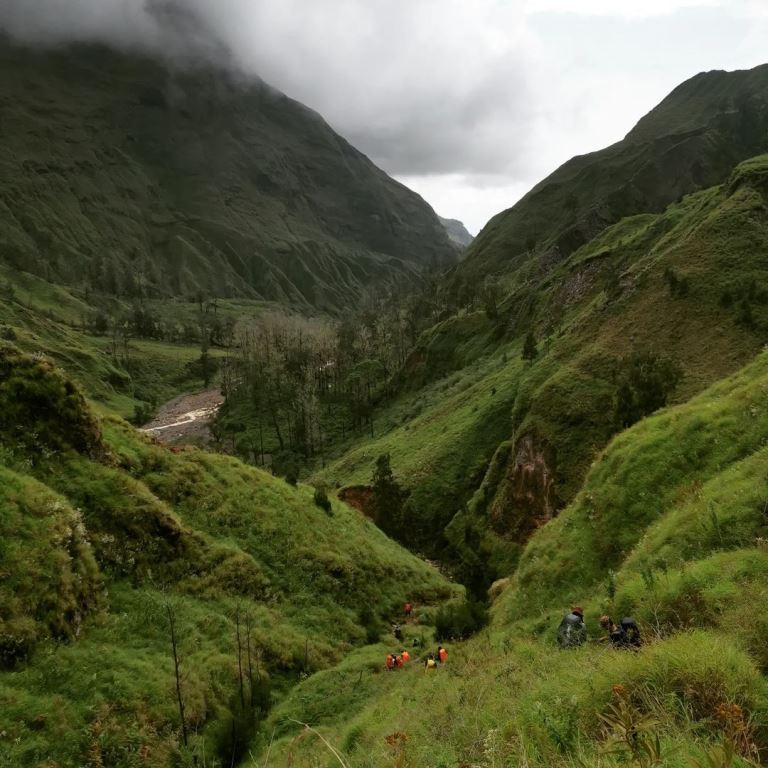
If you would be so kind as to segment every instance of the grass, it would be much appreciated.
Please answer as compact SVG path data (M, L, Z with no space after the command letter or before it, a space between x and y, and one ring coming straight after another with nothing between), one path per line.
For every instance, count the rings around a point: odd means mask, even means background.
M361 647L408 598L423 605L448 599L461 593L428 564L398 547L353 509L334 501L329 513L314 505L312 487L290 485L236 460L192 450L176 453L150 441L116 418L96 418L80 391L50 364L6 348L0 352L0 402L4 413L15 406L13 424L0 422L0 526L4 576L0 596L0 654L5 671L0 672L0 763L36 767L53 758L59 766L104 765L130 768L144 764L173 765L193 757L225 760L244 751L262 711L299 677L330 666L353 648ZM193 740L187 750L180 743L166 606L175 612L181 658L181 687ZM256 670L253 689L246 678L244 698L258 697L259 707L242 706L238 694L237 623L239 619L242 663L246 626Z
M330 766L334 760L319 741L307 737L295 721L309 722L337 750L350 768L395 765L404 767L474 765L491 767L507 765L556 766L635 764L627 754L610 754L616 747L614 728L604 721L623 697L633 720L639 724L648 717L650 734L659 736L664 767L688 768L690 758L707 750L707 736L715 743L724 738L727 727L716 715L722 703L737 704L744 718L753 717L758 727L749 732L755 743L764 744L765 734L760 725L768 704L768 687L749 657L723 637L707 632L693 632L654 642L638 654L615 652L594 645L569 654L546 644L490 633L452 649L447 666L427 675L420 664L391 674L371 669L362 657L299 687L273 712L265 731L272 736L269 765ZM262 765L267 743L251 765ZM358 695L367 701L361 710Z
M487 567L486 579L507 576L530 532L551 514L550 507L563 508L575 499L591 466L617 430L615 400L619 381L633 352L652 352L677 364L683 375L671 402L684 402L747 363L768 339L768 297L758 288L765 283L768 235L762 215L766 157L758 157L737 168L729 182L682 197L663 211L624 218L546 272L534 267L505 279L508 294L495 321L476 311L451 317L423 335L402 373L399 395L375 414L375 438L362 435L332 448L332 462L316 475L332 485L368 484L377 455L389 452L396 475L410 491L409 511L413 524L407 539L411 545L436 553L456 564L471 559L470 550L480 550ZM533 328L539 352L532 364L520 361L523 338ZM673 295L668 281L671 273L687 283L687 295ZM523 455L535 457L541 469L528 476ZM541 494L542 472L553 479L549 498ZM750 323L743 319L743 301L750 303ZM530 498L521 508L519 498Z
M418 664L392 675L381 672L381 662L372 648L353 654L336 667L296 688L273 712L252 765L261 765L271 734L270 765L331 766L335 758L295 724L309 723L338 750L346 765L356 768L383 765L410 766L608 766L654 764L637 745L642 743L661 754L660 766L691 768L721 755L718 765L745 766L768 749L765 636L768 566L765 533L768 354L763 353L751 365L688 402L658 413L618 436L598 457L576 499L560 516L536 532L524 550L518 569L494 601L492 626L466 642L448 644L450 662L431 677ZM616 617L633 614L641 624L645 644L638 653L616 650L599 642L598 616L606 612ZM554 642L558 621L574 599L585 605L591 642L576 651L560 651Z

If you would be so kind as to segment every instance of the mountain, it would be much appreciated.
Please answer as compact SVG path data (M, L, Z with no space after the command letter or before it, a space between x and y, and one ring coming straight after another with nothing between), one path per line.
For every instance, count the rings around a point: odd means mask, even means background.
M667 403L683 402L750 361L768 341L768 156L760 155L731 167L718 184L681 197L656 214L633 210L569 254L539 251L502 261L508 250L486 250L501 222L523 215L515 208L487 228L452 275L453 300L442 321L421 335L404 367L398 396L376 416L381 431L374 441L360 439L320 473L328 482L360 486L371 476L371 456L389 452L395 473L410 491L407 511L409 543L460 564L465 583L473 582L478 590L512 571L527 539L574 499L594 458L616 432ZM657 171L673 185L699 165L701 174L721 176L719 169L732 150L722 155L701 153L687 165L659 164ZM614 149L589 161L594 191L617 183ZM499 272L493 301L489 301L474 273L492 252ZM531 220L544 221L560 212L543 197L529 195L524 204ZM765 67L736 75L757 87L748 104L760 101ZM694 80L705 94L711 78L716 93L724 76L717 73ZM672 113L676 125L686 125L682 108ZM529 341L534 351L522 358ZM658 130L659 117L647 124ZM717 173L703 163L712 159Z
M463 248L470 246L474 239L461 221L454 219L447 219L439 216L439 219L452 241Z
M746 71L701 73L680 85L666 99L640 121L623 140L603 150L572 158L535 187L512 208L495 216L477 237L460 268L461 277L479 279L487 273L507 274L531 265L543 270L564 259L622 217L643 213L658 213L685 194L723 182L736 163L768 150L768 64Z
M320 116L265 84L211 68L177 71L151 59L94 46L77 46L49 51L33 51L0 41L1 115L4 139L0 155L0 258L6 264L59 283L130 297L158 297L206 295L275 300L302 307L336 311L368 288L409 279L422 266L449 263L456 253L432 209L417 195L392 179L332 130Z
M419 669L392 676L364 675L370 661L363 648L350 655L342 664L302 683L272 712L253 765L261 765L268 748L275 764L308 767L324 761L326 749L320 741L300 738L300 722L311 721L351 768L398 762L402 765L527 765L533 768L635 765L723 766L760 765L768 745L768 648L766 644L768 573L766 482L768 475L768 353L763 352L748 366L684 404L656 414L616 437L596 458L576 499L552 522L538 529L525 549L518 570L494 586L491 627L465 642L447 642L448 662L434 676ZM636 617L645 643L637 653L596 641L604 633L598 622L601 615ZM583 606L590 643L565 652L554 643L559 621L574 603ZM345 687L358 673L366 695L350 697Z
M96 415L72 381L45 359L28 357L8 345L0 346L0 558L0 763L16 766L175 766L187 759L199 764L238 764L246 755L259 719L299 678L328 667L356 647L377 643L387 621L409 598L424 607L459 595L461 590L420 559L396 545L356 511L334 500L324 508L315 501L312 487L295 486L226 456L165 449L115 418ZM179 680L174 676L174 652L179 656ZM189 732L184 735L178 700Z

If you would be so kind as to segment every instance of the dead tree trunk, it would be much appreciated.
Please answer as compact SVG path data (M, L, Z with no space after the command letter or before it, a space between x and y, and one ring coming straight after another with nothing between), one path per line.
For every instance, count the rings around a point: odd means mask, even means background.
M182 735L182 740L185 747L188 747L188 738L184 706L180 682L180 667L179 662L175 618L171 605L167 604L166 606L169 622L174 665L176 691L178 704Z

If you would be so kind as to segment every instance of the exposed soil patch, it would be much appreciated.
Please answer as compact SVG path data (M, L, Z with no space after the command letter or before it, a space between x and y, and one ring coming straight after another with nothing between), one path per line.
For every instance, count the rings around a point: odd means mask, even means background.
M196 393L180 396L162 405L154 419L142 427L142 431L151 434L163 443L192 443L197 445L210 443L212 439L210 424L225 399L217 388Z
M365 514L372 495L372 487L365 485L355 485L345 487L339 490L338 497L341 501L346 503L356 509Z

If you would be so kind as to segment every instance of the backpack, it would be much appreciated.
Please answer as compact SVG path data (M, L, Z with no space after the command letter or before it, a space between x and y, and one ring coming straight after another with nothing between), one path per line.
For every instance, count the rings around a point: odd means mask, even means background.
M582 618L575 614L571 613L564 617L558 629L557 641L561 648L571 648L579 646L586 642L587 636L586 626Z
M621 630L624 636L625 644L631 646L638 647L641 645L640 630L638 625L634 618L630 617L626 617L621 620L620 624Z

